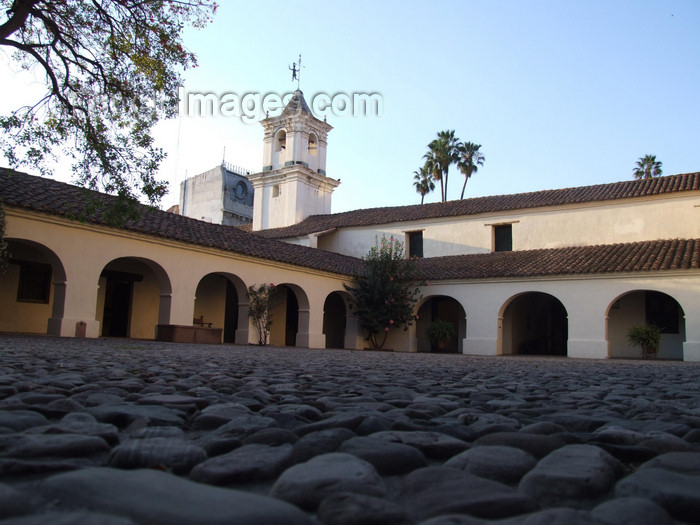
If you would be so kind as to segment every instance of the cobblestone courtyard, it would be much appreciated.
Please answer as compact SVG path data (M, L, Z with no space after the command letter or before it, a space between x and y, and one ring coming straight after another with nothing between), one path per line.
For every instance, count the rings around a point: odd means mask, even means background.
M0 336L0 516L2 524L305 524L390 524L459 525L488 523L511 524L635 524L700 523L700 364L656 361L594 361L529 357L485 358L468 356L171 344L125 340L75 340L44 337Z

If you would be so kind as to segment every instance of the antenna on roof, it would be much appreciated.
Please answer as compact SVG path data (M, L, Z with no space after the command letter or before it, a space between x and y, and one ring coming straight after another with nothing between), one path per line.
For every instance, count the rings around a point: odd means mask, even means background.
M225 166L226 161L225 160L225 156L226 148L224 145L223 149L222 164L222 166Z

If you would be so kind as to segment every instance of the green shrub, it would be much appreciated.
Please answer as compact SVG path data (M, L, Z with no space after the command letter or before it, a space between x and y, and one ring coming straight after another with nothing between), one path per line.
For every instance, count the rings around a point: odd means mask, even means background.
M453 340L456 336L456 331L453 324L447 321L439 319L433 322L432 322L428 329L428 336L432 344L437 345L446 344Z
M384 235L369 252L363 261L363 270L352 285L344 285L345 289L351 294L353 313L358 320L359 327L367 334L365 338L375 350L382 348L390 331L399 328L406 329L416 318L414 311L416 303L422 297L419 288L422 283L415 278L415 258L405 259L403 243L391 237L387 239Z
M661 341L662 333L662 329L657 326L651 324L649 325L636 325L630 328L627 334L627 341L630 346L639 346L642 350L642 357L645 358L653 356L657 353Z

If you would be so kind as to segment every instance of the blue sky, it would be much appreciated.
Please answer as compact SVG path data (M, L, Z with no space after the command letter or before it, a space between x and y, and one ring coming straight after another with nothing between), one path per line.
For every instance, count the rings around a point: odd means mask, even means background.
M245 3L223 0L212 24L203 29L186 31L186 46L198 55L199 67L185 73L185 89L219 93L285 93L296 89L287 66L303 55L301 88L309 101L317 93L380 92L385 104L382 118L329 117L327 175L343 181L333 195L333 211L421 202L412 185L413 172L421 166L426 147L438 131L453 128L460 139L480 144L487 160L467 184L466 197L530 191L629 180L637 158L650 153L663 162L664 175L700 171L700 8L698 0L527 1L523 0L383 1L288 2L275 0ZM171 194L163 200L164 208L177 202L180 181L217 165L224 155L229 162L257 170L262 167L262 126L244 123L237 117L184 117L159 124L156 137L169 156L162 166L161 177L171 183ZM2 112L23 87L19 77L0 94ZM463 180L455 168L451 169L448 199L458 198ZM425 200L439 200L439 189Z

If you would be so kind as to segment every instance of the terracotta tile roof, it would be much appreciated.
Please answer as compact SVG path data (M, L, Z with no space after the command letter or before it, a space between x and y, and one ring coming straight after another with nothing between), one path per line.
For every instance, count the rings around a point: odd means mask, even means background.
M440 203L355 210L336 214L314 215L293 226L259 231L254 233L267 238L288 238L345 227L366 226L447 217L454 217L525 209L631 198L700 190L700 173L692 173L641 180L634 180L598 185L506 195L481 197Z
M700 269L700 239L688 240L662 240L620 244L462 255L419 259L418 264L420 278L434 281L452 279L523 278L539 276L575 275ZM125 223L124 229L147 235L224 250L240 254L334 273L347 276L357 275L362 270L362 261L356 258L268 239L244 231L240 228L208 223L143 206L140 220ZM46 178L34 176L0 167L0 200L9 206L69 217L79 214L88 199L111 199L112 197ZM99 210L87 218L88 222L104 224Z
M682 240L676 239L602 245L475 254L418 259L417 265L420 278L431 280L462 279L516 278L563 275L583 275L617 273L680 270L700 270L700 239Z
M361 261L356 258L258 237L238 228L208 223L144 206L140 206L141 216L137 221L128 221L123 229L139 233L228 251L241 254L330 272L343 275L355 275L361 267ZM0 199L7 205L67 217L80 216L87 202L106 201L113 197L46 178L34 176L0 167ZM98 210L86 217L87 223L104 224L103 216Z

